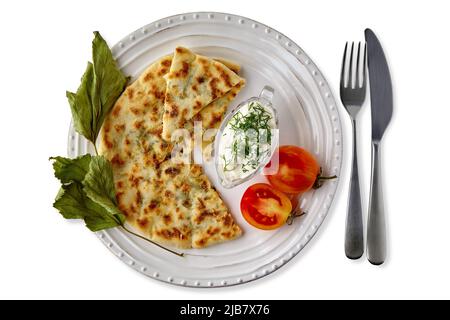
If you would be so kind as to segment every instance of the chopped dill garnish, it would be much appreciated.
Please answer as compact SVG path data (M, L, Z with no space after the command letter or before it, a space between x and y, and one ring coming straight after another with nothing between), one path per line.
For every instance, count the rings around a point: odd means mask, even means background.
M230 171L235 169L235 167L230 167L230 163L235 163L239 160L242 160L241 165L241 170L245 173L257 169L261 161L270 155L270 146L267 151L267 145L271 145L272 133L271 121L274 116L268 111L258 102L253 101L248 104L248 113L244 115L241 111L237 112L231 119L228 126L234 131L233 141L231 145L231 155L229 159L222 155L224 166L224 171Z

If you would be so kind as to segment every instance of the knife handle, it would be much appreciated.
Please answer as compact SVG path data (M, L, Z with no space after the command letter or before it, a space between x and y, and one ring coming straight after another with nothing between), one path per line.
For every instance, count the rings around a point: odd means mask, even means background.
M353 140L353 154L351 176L349 192L347 217L346 220L345 245L345 254L350 259L358 259L363 255L364 249L363 227L361 198L358 163L357 156L357 147L356 120L352 118Z
M386 230L384 206L382 190L381 173L381 160L380 141L372 141L372 164L371 183L370 194L367 239L367 257L370 262L375 265L380 265L384 263L386 256Z

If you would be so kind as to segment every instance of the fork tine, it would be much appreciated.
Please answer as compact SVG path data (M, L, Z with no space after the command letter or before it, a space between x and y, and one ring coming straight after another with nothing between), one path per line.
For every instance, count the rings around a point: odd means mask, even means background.
M364 47L364 51L363 68L363 72L362 87L365 87L366 85L366 80L367 82L366 75L366 70L367 66L366 62L367 56L367 44L365 43Z
M341 74L340 85L341 89L345 88L347 85L347 81L345 79L346 59L347 55L348 43L347 41L346 43L343 56L342 65Z
M359 42L358 46L357 55L356 66L356 70L355 74L356 74L355 82L355 86L356 88L360 88L360 72L361 74L360 65L360 56L361 46L361 42Z
M353 88L353 56L354 46L354 42L352 42L350 57L349 66L348 82L348 86L351 88Z

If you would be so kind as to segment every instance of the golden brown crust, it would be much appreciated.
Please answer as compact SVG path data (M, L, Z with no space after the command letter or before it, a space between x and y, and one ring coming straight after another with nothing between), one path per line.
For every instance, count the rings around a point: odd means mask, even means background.
M225 205L199 166L186 164L174 164L169 158L173 145L162 138L164 107L164 101L170 102L172 97L166 94L166 77L172 62L172 56L166 56L149 66L136 81L129 86L118 100L106 120L102 129L100 141L100 152L112 162L118 205L127 218L127 222L131 224L145 236L156 242L181 248L199 248L223 241L230 240L240 235L241 231L235 224ZM218 99L198 113L206 128L212 128L218 126L235 94L240 90L241 84L237 84L229 93ZM192 121L185 120L187 111L172 108L172 113L181 112L184 118L180 122L183 127L192 128ZM188 68L184 64L179 71L180 75L184 74ZM206 75L201 81L207 83ZM203 208L201 212L199 206Z
M172 133L187 121L191 119L205 107L215 100L221 97L242 81L240 77L225 65L209 58L194 54L189 50L182 47L177 47L175 52L169 72L166 77L167 81L166 98L164 107L165 111L163 117L163 130L162 137L168 141L171 141Z

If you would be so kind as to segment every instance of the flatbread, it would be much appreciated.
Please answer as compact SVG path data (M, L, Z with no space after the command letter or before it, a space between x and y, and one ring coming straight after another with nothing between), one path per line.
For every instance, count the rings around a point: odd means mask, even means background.
M108 117L106 118L102 129L100 145L100 151L115 164L120 164L133 159L134 151L138 148L142 149L144 163L148 165L159 163L168 158L173 148L173 144L162 138L163 126L162 122L164 106L166 83L165 77L168 73L174 56L168 55L151 64L140 76L136 81L131 84L119 98ZM202 143L205 161L210 159L212 150L211 143L215 136L213 131L207 132L208 129L218 129L226 113L228 106L245 85L245 79L242 80L221 98L215 100L199 112L191 121L187 121L184 125L193 138L194 130L193 121L202 121ZM227 60L221 60L235 71L241 70L238 65Z
M166 84L165 76L169 71L173 56L165 56L149 66L136 81L129 86L118 100L102 126L99 152L112 162L118 205L127 218L127 222L137 228L143 235L156 242L181 248L201 248L238 237L242 230L236 225L229 211L199 165L191 164L175 164L170 157L173 145L161 138L163 119ZM197 116L203 120L204 129L218 127L228 106L243 85L243 81L233 90L199 112ZM193 128L192 121L187 121L186 128Z
M173 133L176 129L183 128L188 120L192 118L213 101L222 97L234 87L242 81L240 77L225 65L212 59L192 53L190 50L182 47L176 47L170 70L166 77L167 83L167 87L165 95L162 136L165 140L170 141Z
M166 160L157 167L147 167L137 162L131 164L124 170L114 170L114 177L119 207L125 214L129 223L139 230L141 234L155 242L180 248L203 248L215 244L234 239L242 234L240 227L236 224L230 212L212 185L200 166L195 164L175 164L170 160Z
M172 148L171 144L162 139L162 120L166 82L164 78L168 71L172 62L172 56L165 56L149 66L136 81L131 84L118 99L110 114L105 120L102 130L100 144L100 151L117 167L134 160L137 154L146 165L154 165L161 162L167 158Z
M223 64L226 66L235 73L238 74L239 74L241 69L240 65L239 65L233 61L227 59L214 57L213 60L214 60Z
M201 122L202 126L202 141L201 141L203 153L203 161L209 161L212 156L212 143L227 111L228 106L245 85L245 80L243 79L236 85L230 91L220 98L215 100L204 108L189 121L185 127L193 134L195 130L193 126L194 122Z
M174 164L170 160L162 163L159 169L160 175L159 179L161 190L158 194L161 203L155 208L148 207L147 216L152 217L153 223L151 230L147 228L142 231L151 233L151 239L160 243L175 245L182 248L202 248L215 244L233 239L241 235L242 231L236 224L231 214L211 184L200 166L195 164Z

